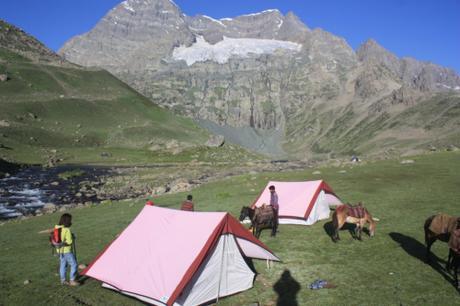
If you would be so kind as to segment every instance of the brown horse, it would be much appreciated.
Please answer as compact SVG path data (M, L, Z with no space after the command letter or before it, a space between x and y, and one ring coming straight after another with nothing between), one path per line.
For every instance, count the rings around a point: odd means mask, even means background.
M436 214L438 215L433 215L426 219L424 226L426 249L426 259L428 263L430 260L431 247L433 243L437 240L448 242L450 238L452 232L460 227L460 217L454 217L449 215L443 214ZM449 264L447 262L447 267Z
M253 232L255 237L259 238L262 229L271 228L272 230L271 236L275 236L277 231L275 219L273 210L271 206L267 206L263 205L262 207L257 207L253 209L249 207L242 207L239 220L242 221L248 217L251 221L251 228L253 228Z
M357 206L352 206L348 204L338 205L332 216L332 220L334 229L334 232L332 236L333 241L335 242L340 239L339 235L339 231L345 223L351 223L356 225L354 233L354 238L361 240L361 236L363 228L366 223L369 223L369 234L372 238L375 233L376 223L366 208L362 206L361 202L356 205Z

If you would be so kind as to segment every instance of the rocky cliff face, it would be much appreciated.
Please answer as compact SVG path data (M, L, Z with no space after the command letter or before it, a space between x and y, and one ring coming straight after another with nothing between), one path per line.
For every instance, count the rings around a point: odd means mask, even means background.
M404 129L404 121L390 122L409 108L415 109L424 101L450 99L457 101L460 90L460 78L453 70L407 58L400 59L370 39L355 52L345 40L320 29L309 30L292 12L284 15L277 10L269 10L258 13L217 20L203 15L191 17L184 15L174 3L168 0L126 0L113 9L89 32L69 40L59 52L67 59L80 65L104 67L148 97L153 101L177 112L194 118L210 130L226 135L227 139L265 153L279 155L288 154L300 157L318 154L361 152L375 152L399 142L399 137L387 136ZM414 132L412 147L432 141L433 131L424 134L422 123L419 133ZM449 126L458 124L458 116L449 116Z

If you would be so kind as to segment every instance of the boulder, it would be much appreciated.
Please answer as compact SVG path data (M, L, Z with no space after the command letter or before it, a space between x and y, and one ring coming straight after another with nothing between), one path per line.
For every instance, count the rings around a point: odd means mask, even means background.
M169 150L179 147L179 142L177 140L173 139L173 140L168 141L165 146L167 147L165 148Z
M8 75L6 74L0 74L0 82L6 82L8 79Z
M410 164L415 163L415 161L410 159L405 159L407 160L403 160L399 163L404 164Z
M83 270L88 266L85 264L79 264L78 267L79 270Z
M112 154L109 152L101 152L100 156L103 157L112 157Z
M0 127L9 127L10 125L10 123L6 120L0 120Z
M166 193L166 187L162 186L158 186L160 187L156 187L152 188L151 193L151 195L160 195Z
M57 210L57 206L55 204L51 203L47 203L43 206L42 211L42 212L47 214L55 212Z
M192 186L187 179L181 178L174 181L169 184L170 190L170 192L181 192L190 190Z
M220 135L211 135L210 137L205 144L208 147L220 147L225 144L225 140L224 136Z

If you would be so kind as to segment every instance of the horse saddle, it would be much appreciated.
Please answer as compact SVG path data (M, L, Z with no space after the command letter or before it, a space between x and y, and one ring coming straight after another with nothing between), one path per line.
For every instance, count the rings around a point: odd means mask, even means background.
M359 218L359 219L364 218L366 211L366 210L363 206L358 204L358 205L353 206L349 205L348 214L350 217Z
M259 207L256 212L258 222L265 223L273 219L273 210L272 206L268 205L264 205L260 207Z

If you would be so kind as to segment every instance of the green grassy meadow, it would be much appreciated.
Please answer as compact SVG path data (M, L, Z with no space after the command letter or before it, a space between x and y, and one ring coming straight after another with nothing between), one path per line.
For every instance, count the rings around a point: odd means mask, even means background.
M208 137L208 133L199 127L190 119L178 116L156 105L104 70L91 70L69 65L58 66L34 62L16 53L0 47L0 73L7 73L8 81L0 83L0 158L20 163L45 163L51 154L67 163L103 163L117 164L155 162L155 154L151 148L153 144L163 149L167 143L173 140L183 149L203 145Z
M414 164L401 164L399 160L390 160L353 166L320 168L321 175L313 175L314 168L302 171L242 175L203 185L193 191L196 209L202 211L227 211L238 218L241 206L250 204L268 180L302 180L325 179L344 201L353 202L362 201L374 216L380 219L374 239L364 235L363 241L353 240L348 230L341 231L341 242L333 243L325 231L330 220L325 220L310 226L281 225L279 236L271 238L268 230L262 232L261 239L283 260L267 270L265 261L254 260L258 275L252 289L236 295L220 299L219 305L247 305L257 301L262 305L286 305L294 301L299 305L460 305L460 296L443 270L448 251L447 244L436 242L432 249L439 261L431 266L424 263L423 222L428 216L440 212L458 215L460 192L460 154L454 151L414 157ZM57 223L60 213L4 223L0 227L0 305L142 305L138 301L101 287L100 282L88 278L78 289L59 286L58 259L51 254L46 235L37 233ZM72 229L77 236L78 262L88 264L102 249L122 231L143 207L145 199L114 202L71 210L74 219ZM186 193L157 197L154 201L163 207L178 208ZM334 289L311 290L306 287L317 278L326 279L338 287ZM287 269L300 288L295 296L291 283L279 283L280 276ZM281 291L281 298L275 290L274 286ZM24 280L30 280L31 284L23 285Z

